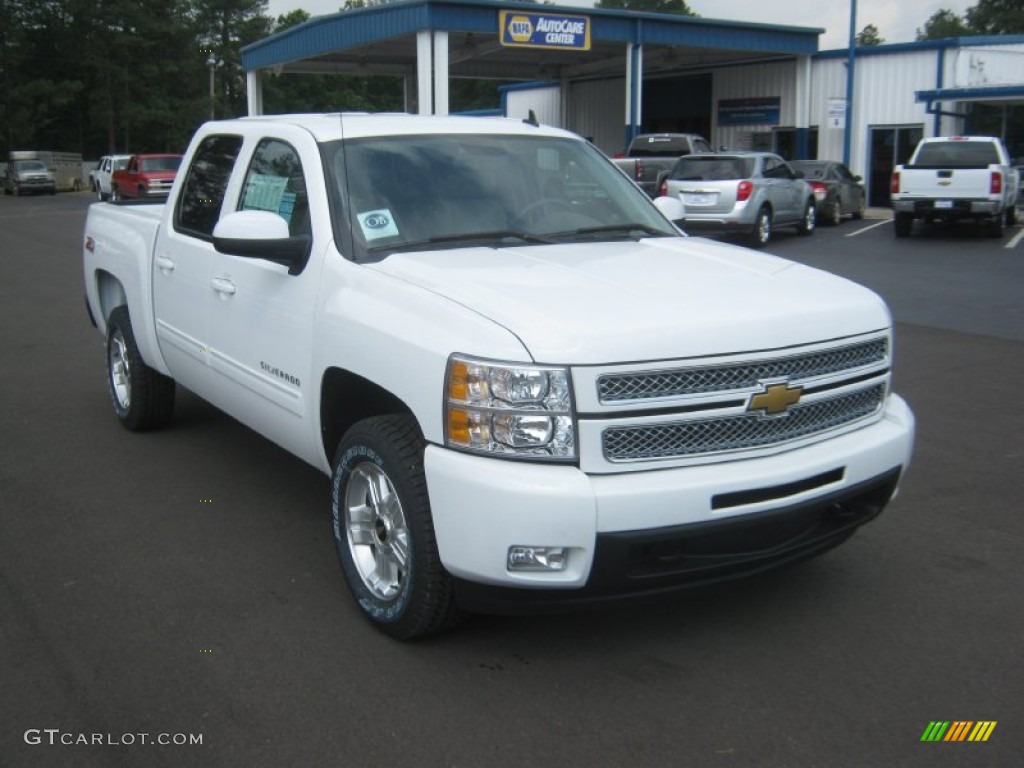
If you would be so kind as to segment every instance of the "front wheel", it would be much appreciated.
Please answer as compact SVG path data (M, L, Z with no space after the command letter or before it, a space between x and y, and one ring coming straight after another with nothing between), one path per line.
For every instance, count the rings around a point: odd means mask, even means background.
M438 552L423 467L424 440L415 419L405 414L369 418L353 426L341 441L333 462L331 506L335 542L345 580L362 614L382 632L406 641L439 632L456 624L462 617L455 600L452 578L444 568Z
M175 388L174 380L149 367L143 360L136 344L127 308L123 305L114 309L107 323L107 353L108 389L115 412L125 427L133 431L145 431L158 428L169 420L173 411Z
M111 191L110 198L111 202L119 202L123 199L119 189L116 185L111 187Z

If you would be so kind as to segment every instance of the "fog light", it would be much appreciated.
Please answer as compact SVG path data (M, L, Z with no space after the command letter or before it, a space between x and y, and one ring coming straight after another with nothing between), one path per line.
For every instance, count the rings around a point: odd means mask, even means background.
M514 546L509 548L507 566L509 571L562 571L566 568L567 549L563 547Z

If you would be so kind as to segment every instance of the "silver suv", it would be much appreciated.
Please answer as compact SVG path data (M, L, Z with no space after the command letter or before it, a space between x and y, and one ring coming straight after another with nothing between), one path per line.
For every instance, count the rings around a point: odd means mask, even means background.
M686 208L685 229L691 232L743 233L754 247L763 247L770 241L775 227L792 225L800 235L812 235L816 224L815 202L812 187L802 179L802 175L777 155L764 152L737 152L733 153L697 154L680 158L658 187L659 195L678 197Z

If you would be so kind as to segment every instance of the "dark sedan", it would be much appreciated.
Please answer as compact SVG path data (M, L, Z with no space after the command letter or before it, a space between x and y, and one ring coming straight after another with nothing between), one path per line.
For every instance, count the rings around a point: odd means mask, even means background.
M866 202L866 193L860 176L852 174L846 166L839 162L819 160L800 160L789 163L793 168L802 172L806 181L810 184L814 193L819 221L837 225L843 216L848 214L857 219L863 218Z

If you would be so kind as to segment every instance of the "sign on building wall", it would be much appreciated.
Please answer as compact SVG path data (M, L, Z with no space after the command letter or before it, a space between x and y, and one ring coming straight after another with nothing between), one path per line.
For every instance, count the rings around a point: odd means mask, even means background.
M589 17L504 10L499 14L500 38L502 46L556 49L566 49L588 51L591 46L591 27Z
M766 125L778 125L780 118L780 97L764 97L762 98L727 99L718 100L718 117L717 122L719 126Z
M844 128L846 123L846 102L845 98L834 98L830 97L827 101L827 128L838 129Z

